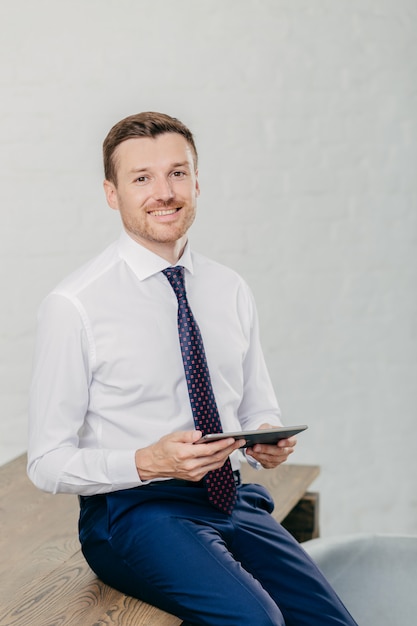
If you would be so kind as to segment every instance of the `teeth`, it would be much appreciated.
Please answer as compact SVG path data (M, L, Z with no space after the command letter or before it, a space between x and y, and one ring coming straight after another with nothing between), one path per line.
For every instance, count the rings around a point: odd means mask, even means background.
M150 214L156 216L162 216L174 214L177 210L178 209L170 209L168 210L163 210L151 211Z

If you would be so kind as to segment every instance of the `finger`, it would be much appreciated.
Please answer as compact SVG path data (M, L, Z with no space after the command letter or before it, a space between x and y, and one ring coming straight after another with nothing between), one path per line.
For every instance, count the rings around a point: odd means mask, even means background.
M209 465L213 465L221 467L230 456L230 455L234 450L234 446L231 451L228 447L228 449L215 452L209 453L203 450L201 453L196 456L193 456L193 461L197 463L203 467L208 467Z
M275 448L272 450L262 451L262 452L261 456L272 459L276 458L279 459L284 459L294 452L294 448L292 447L287 447L285 448Z
M189 431L178 431L173 433L169 435L172 441L195 444L202 436L202 432L198 430L191 430Z
M289 438L281 440L277 443L277 446L281 448L294 447L297 443L297 437L295 436Z
M214 460L210 459L210 462L206 462L201 468L203 470L204 474L204 475L210 471L212 471L220 468L223 467L227 460L227 458L225 459L220 459Z
M280 448L274 446L258 444L252 448L248 448L248 454L258 461L262 464L269 463L278 464L284 462L288 457L288 456L294 452L294 447Z
M224 465L228 458L228 455L223 452L218 452L212 455L194 458L183 464L183 470L189 479L194 480L199 480L205 476L209 472L220 468Z
M244 441L240 440L236 440L232 438L228 438L208 443L201 443L197 442L193 447L196 451L196 455L204 457L211 456L220 452L225 458L231 454L234 450L238 449L244 445Z
M297 442L297 437L293 437L288 439L280 440L276 445L268 444L257 444L250 449L254 451L258 454L268 454L272 455L279 454L284 450L293 450Z

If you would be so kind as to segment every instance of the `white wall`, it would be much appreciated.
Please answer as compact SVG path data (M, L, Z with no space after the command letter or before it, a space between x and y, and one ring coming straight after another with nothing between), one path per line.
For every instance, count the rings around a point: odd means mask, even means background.
M101 189L101 142L111 125L126 115L142 110L161 110L177 116L194 130L199 147L202 193L199 218L191 236L195 248L241 271L253 289L258 303L267 360L287 423L307 422L311 428L301 436L294 461L320 464L321 519L323 535L360 531L417 532L416 465L417 372L416 345L416 109L416 5L414 0L141 0L0 0L0 133L1 237L0 381L1 391L0 462L25 451L27 400L36 312L40 300L61 278L114 239L119 231L118 216L107 209Z

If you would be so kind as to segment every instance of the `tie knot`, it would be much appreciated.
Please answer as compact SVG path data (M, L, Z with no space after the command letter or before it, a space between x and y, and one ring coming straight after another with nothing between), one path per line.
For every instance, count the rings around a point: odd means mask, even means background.
M165 275L178 298L183 297L186 292L185 288L184 273L184 266L175 266L163 270L163 274Z

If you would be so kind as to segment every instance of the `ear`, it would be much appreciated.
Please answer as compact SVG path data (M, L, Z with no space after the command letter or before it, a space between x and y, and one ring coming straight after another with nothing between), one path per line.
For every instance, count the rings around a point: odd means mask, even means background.
M199 197L200 193L200 188L198 176L198 170L195 171L195 175L196 183L195 181L196 196Z
M103 184L104 190L106 197L107 202L110 207L115 210L119 210L118 197L116 186L110 181L104 180Z

